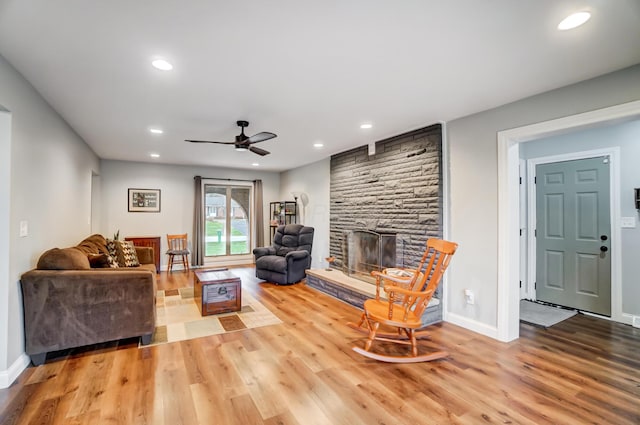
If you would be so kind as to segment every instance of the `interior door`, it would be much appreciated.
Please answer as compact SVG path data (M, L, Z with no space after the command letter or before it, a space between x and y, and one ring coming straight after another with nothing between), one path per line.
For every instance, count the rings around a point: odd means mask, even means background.
M607 316L611 315L610 215L609 187L609 157L593 158L536 165L536 299L543 301Z

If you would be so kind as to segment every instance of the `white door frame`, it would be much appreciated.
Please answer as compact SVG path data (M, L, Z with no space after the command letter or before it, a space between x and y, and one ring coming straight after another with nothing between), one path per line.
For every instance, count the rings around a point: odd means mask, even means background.
M556 155L532 158L527 160L527 194L528 206L527 235L533 235L536 227L536 190L535 181L537 165L566 161L585 159L606 156L610 158L609 177L610 184L609 188L610 194L609 199L611 252L610 250L611 266L611 317L618 317L622 315L621 278L621 267L620 194L620 147L610 147L601 149L568 153ZM536 238L531 236L528 240L527 278L526 297L536 301L536 290L532 282L536 282Z
M640 117L640 100L619 105L499 132L497 134L498 166L498 279L497 314L497 336L500 341L511 341L519 337L519 264L520 260L519 233L519 144L541 138L602 125L606 123L632 120ZM625 323L631 323L631 316L623 313L622 317L612 317L613 320Z

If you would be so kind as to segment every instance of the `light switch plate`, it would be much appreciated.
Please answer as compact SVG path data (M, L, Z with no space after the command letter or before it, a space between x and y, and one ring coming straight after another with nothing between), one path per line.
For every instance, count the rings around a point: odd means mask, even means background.
M635 228L636 226L636 221L635 217L621 217L621 228Z
M27 237L28 235L28 222L25 220L21 221L20 220L19 236L22 237Z

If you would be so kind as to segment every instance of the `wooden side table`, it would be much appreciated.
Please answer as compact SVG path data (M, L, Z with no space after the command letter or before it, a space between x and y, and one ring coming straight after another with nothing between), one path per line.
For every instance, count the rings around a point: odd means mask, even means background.
M154 252L154 260L156 268L156 272L160 274L160 261L161 241L161 237L157 236L134 236L132 237L125 237L125 241L133 241L134 246L145 247L149 247L153 248Z
M241 311L241 281L239 277L228 271L209 271L203 270L195 272L194 297L202 316L238 311Z

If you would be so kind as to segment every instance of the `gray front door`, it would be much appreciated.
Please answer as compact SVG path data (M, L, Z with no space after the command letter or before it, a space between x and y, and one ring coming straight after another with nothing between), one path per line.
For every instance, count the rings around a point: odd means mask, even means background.
M538 300L609 316L611 312L610 217L609 184L609 157L594 158L536 165L536 296Z

